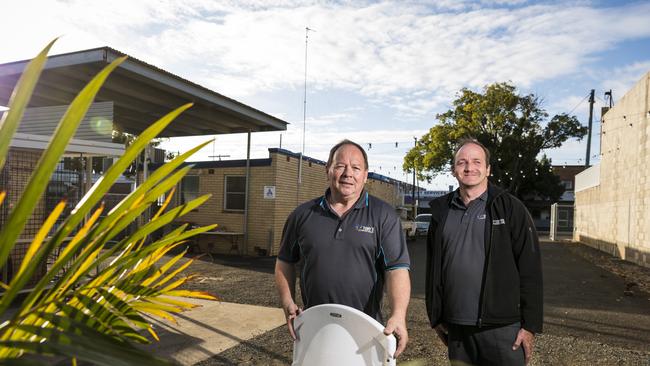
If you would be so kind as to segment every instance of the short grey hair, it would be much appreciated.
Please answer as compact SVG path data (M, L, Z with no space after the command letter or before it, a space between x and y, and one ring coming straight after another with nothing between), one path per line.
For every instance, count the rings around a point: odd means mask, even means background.
M458 153L465 145L472 144L479 146L483 150L485 154L486 160L486 166L490 166L490 159L491 155L488 149L480 142L476 139L471 137L465 137L458 140L456 144L456 148L454 152L452 163L455 164L456 157Z
M345 145L352 145L358 148L361 152L363 156L366 171L369 167L367 154L365 151L360 145L348 139L344 139L332 147L329 153L328 162L327 160L326 168L329 168L331 166L335 152L340 148Z

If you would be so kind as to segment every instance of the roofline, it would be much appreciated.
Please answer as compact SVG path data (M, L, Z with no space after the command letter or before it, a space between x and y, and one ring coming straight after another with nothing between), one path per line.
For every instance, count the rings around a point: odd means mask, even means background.
M553 168L558 168L575 167L584 167L585 169L589 167L582 164L554 164L550 166Z
M246 159L239 159L235 160L211 161L203 161L185 162L182 166L192 165L192 169L228 168L227 167L246 167ZM375 172L368 172L368 178L373 180L402 185L410 187L413 186L410 183L401 181ZM268 148L269 154L278 154L298 158L300 157L300 153L296 153L289 150L278 148ZM269 166L272 164L272 158L268 158L250 159L250 167ZM325 166L327 162L302 155L303 160ZM156 169L163 164L149 164L154 169ZM421 186L419 190L425 190Z
M104 156L119 157L124 154L125 149L123 144L105 142L79 139L71 139L65 150L64 154L68 155L75 154L84 154L87 156ZM41 150L45 150L49 145L52 136L46 136L34 134L20 133L16 132L10 142L10 147L17 148L24 148Z
M297 158L300 158L301 154L300 153L296 153L289 150L278 148L268 148L269 153L275 153ZM308 156L302 155L302 159L306 161L326 166L326 162L318 159L312 158Z
M207 161L191 161L182 163L179 167L191 166L191 169L202 169L225 168L231 168L246 167L246 159L239 159L237 160L229 160ZM250 167L256 167L271 166L272 162L271 158L262 158L260 159L250 159ZM154 170L165 164L163 163L150 163L148 166Z
M128 55L120 51L107 46L96 48L48 56L44 69L50 69L81 64L97 62L109 63L120 57L127 56L128 58L119 67L156 81L173 88L210 102L221 107L235 112L249 119L261 121L279 130L286 130L287 122L254 108L176 75ZM28 63L31 59L0 64L0 76L21 74Z

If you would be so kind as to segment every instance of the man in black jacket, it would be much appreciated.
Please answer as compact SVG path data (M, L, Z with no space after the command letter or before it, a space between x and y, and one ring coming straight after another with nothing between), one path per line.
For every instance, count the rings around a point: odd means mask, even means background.
M543 304L541 260L537 235L528 211L518 199L488 182L490 172L489 151L476 140L465 139L459 142L453 161L453 174L459 183L459 189L430 203L432 215L427 242L426 305L431 325L448 348L450 361L468 364L521 365L529 362L532 356L534 335L542 331Z

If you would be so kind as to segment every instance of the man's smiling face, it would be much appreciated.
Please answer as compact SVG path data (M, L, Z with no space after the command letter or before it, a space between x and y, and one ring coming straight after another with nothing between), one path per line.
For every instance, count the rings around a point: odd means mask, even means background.
M335 199L352 200L356 200L361 194L367 180L368 172L362 152L356 146L349 144L344 144L334 154L331 165L327 169L327 175L330 188L332 194Z
M490 167L485 152L479 145L472 143L467 143L458 151L454 159L453 175L458 180L459 184L462 188L469 188L481 186L487 187L487 179L490 173Z

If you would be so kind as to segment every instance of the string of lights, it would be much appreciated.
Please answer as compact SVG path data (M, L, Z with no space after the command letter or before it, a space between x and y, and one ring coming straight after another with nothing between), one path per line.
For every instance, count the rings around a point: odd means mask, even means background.
M619 117L610 118L606 118L601 125L601 134L611 133L618 130L625 129L629 129L633 127L638 124L639 125L643 122L643 118L638 117L644 113L637 113L631 114L623 115ZM612 127L612 121L619 121L619 125ZM620 121L625 121L621 124Z
M376 150L378 146L389 146L393 148L407 148L409 149L413 147L408 145L411 141L397 141L393 142L357 142L367 150ZM296 147L300 146L300 143L290 143L282 142L282 148L286 149L289 147ZM313 146L321 147L324 146L332 146L332 143L311 143L308 145ZM269 143L252 143L250 147L262 147L269 146ZM224 145L237 145L240 143L231 141L226 143L221 143Z
M604 120L603 124L604 123L606 123L610 121L621 120L621 119L626 120L629 118L633 118L634 117L648 115L646 116L650 117L650 111L646 112L642 111L641 112L633 113L628 113L615 116L610 116L606 114L602 117L600 118Z

